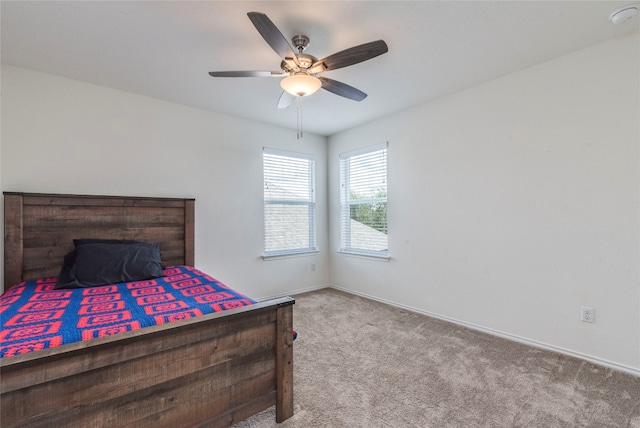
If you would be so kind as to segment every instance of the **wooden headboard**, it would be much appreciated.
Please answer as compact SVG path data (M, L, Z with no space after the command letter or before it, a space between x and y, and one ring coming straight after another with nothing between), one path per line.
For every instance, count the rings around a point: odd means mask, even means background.
M79 195L45 194L4 192L4 260L5 290L13 285L26 280L58 276L65 254L73 250L73 238L131 239L159 244L164 265L194 265L194 231L195 199Z

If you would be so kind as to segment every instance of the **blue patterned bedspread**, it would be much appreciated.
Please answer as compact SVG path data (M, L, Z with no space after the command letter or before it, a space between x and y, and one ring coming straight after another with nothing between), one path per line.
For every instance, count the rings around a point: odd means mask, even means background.
M164 270L165 277L150 280L76 289L54 289L56 278L25 282L14 286L0 296L0 357L6 357L80 341L119 333L253 304L255 301L229 288L210 276L194 268L186 266L174 266Z

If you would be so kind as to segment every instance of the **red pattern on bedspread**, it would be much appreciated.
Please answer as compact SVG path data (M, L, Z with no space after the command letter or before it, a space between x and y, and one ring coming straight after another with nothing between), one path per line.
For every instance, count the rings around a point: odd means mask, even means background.
M0 296L0 357L6 357L138 329L149 326L167 323L253 304L255 301L229 288L212 277L192 267L186 266L174 266L164 270L165 277L142 281L76 289L54 289L56 278L51 278L25 282L14 286Z

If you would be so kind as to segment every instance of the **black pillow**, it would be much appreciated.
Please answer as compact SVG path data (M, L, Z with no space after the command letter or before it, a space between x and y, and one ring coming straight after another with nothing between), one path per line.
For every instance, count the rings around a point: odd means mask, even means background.
M79 288L150 279L164 276L162 269L160 253L158 245L145 243L125 244L86 243L81 245L65 256L65 260L55 288Z
M65 255L62 268L58 277L57 283L55 288L70 288L64 286L66 284L72 281L71 276L71 269L75 261L75 251L72 251ZM132 244L141 243L140 241L130 240L89 238L88 238L84 238L80 239L73 239L74 247L77 247L82 245L99 243L106 244Z
M74 245L76 247L83 245L90 244L98 243L105 244L145 244L145 242L138 241L134 240L120 239L110 239L88 238L83 238L81 239L73 239ZM166 267L163 264L162 268Z

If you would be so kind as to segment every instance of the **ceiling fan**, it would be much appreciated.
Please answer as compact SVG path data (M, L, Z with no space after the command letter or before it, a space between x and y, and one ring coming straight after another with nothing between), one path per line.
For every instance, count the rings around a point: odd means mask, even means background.
M278 108L288 108L294 99L313 94L321 88L340 96L357 101L361 101L366 98L367 94L347 84L332 79L317 75L323 72L334 70L362 62L388 52L388 48L384 40L379 40L352 47L319 60L314 56L303 53L309 43L309 38L304 35L297 35L292 38L297 54L293 49L272 21L265 14L258 12L248 12L248 16L257 30L271 47L282 59L280 66L281 71L214 71L208 73L213 77L284 77L280 82L283 92L278 102Z

